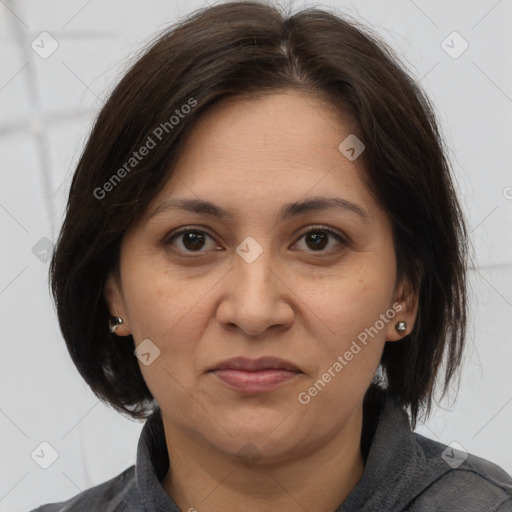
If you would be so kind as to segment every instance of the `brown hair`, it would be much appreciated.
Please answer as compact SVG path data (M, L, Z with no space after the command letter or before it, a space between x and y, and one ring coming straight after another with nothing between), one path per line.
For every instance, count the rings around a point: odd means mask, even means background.
M414 426L419 412L430 412L434 385L444 354L446 358L443 394L461 361L466 325L466 280L467 234L462 214L452 183L449 167L431 104L419 85L408 75L392 50L366 28L341 15L312 7L292 15L261 2L241 1L220 4L194 12L188 18L165 30L147 47L112 92L98 116L72 179L65 218L50 266L50 280L61 330L75 366L96 395L120 412L134 418L146 418L152 411L152 396L140 372L133 342L108 332L109 313L103 292L108 271L117 269L121 237L141 216L168 179L185 136L211 106L229 97L270 93L282 89L291 89L324 98L354 120L356 132L366 147L362 157L365 183L392 220L397 260L397 279L408 278L420 300L414 330L400 341L386 344L381 362L386 393L408 409ZM150 148L141 158L143 145Z

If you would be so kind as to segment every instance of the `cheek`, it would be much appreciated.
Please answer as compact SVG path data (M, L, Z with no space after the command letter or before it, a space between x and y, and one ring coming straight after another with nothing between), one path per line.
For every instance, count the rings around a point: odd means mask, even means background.
M169 379L171 374L184 383L194 367L194 355L197 351L197 345L211 315L206 309L209 303L204 292L212 286L202 286L199 282L193 283L185 279L180 279L165 271L157 271L154 266L152 271L146 270L139 275L138 286L133 288L130 306L130 319L136 345L147 339L154 343L160 352L154 364L148 366L140 365L145 379L150 381L156 378ZM172 380L165 387L173 386Z
M185 390L193 389L193 382L196 377L196 359L198 342L203 325L205 313L201 308L200 295L181 290L176 287L165 286L160 279L157 284L145 288L138 298L133 310L138 336L136 345L149 338L157 348L158 355L150 365L146 365L139 361L139 368L148 387L159 404L165 404L166 408L171 409L185 416L191 412L186 410L190 405L190 392Z
M144 252L126 260L125 265L125 283L123 287L125 294L128 298L126 306L131 328L136 342L148 338L161 343L168 338L166 334L179 327L182 322L193 309L195 304L200 300L200 290L194 291L194 284L181 276L169 271L169 266L161 252Z
M383 324L379 319L389 308L391 302L395 275L386 260L368 257L358 265L349 266L341 269L338 273L330 275L328 279L322 279L316 280L315 288L302 291L303 300L311 312L317 315L319 328L326 333L325 342L327 351L332 356L334 352L342 350L362 333L366 332L370 329L376 339L384 339L387 323ZM379 333L375 334L375 326Z
M318 414L324 414L328 411L332 421L343 421L346 414L358 404L371 383L378 367L386 339L386 332L389 322L393 321L394 311L389 312L389 296L373 282L371 287L369 281L357 281L352 288L345 282L341 292L329 294L329 300L324 303L320 309L324 323L329 326L329 336L317 336L315 351L309 355L317 362L315 373L301 389L303 400L301 404L308 400L307 412L313 418ZM392 282L387 289L392 290Z

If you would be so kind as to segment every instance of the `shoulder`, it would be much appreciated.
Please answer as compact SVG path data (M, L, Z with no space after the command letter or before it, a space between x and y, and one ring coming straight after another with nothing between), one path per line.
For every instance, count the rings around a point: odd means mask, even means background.
M78 494L66 501L55 503L50 503L42 505L29 512L89 512L92 510L101 510L101 512L120 512L137 510L134 506L138 502L138 497L136 492L135 471L135 466L133 465L109 480L88 489Z
M479 512L483 511L496 512L512 512L512 477L500 467L487 460L451 447L415 433L414 435L420 449L418 453L421 458L421 464L427 477L424 487L410 504L409 512L417 512L430 510L455 512L459 511L470 512Z

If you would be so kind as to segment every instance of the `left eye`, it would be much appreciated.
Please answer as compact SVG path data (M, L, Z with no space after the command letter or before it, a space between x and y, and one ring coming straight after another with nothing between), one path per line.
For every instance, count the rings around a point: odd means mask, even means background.
M208 252L206 251L201 251L207 238L213 241L213 237L201 230L188 228L175 233L166 240L165 245L173 245L175 240L180 240L182 247L177 249L183 252ZM330 239L334 238L339 243L343 246L348 244L346 239L340 234L328 228L322 227L315 227L303 233L298 240L305 238L306 245L315 252L332 252L332 248L326 251L324 250Z
M342 247L335 248L334 251L339 250L344 246L347 245L347 241L343 236L336 232L328 228L321 227L317 227L309 230L301 235L300 239L307 237L305 240L312 242L308 246L314 249L313 252L331 252L334 250L332 248L326 251L322 251L328 243L329 238L334 238Z

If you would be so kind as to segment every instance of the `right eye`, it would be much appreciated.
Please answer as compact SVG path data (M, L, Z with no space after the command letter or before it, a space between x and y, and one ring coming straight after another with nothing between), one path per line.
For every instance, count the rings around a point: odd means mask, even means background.
M170 237L165 240L165 245L170 245L179 252L185 253L202 253L209 252L200 250L204 247L206 239L214 240L207 232L194 228L185 228L171 234ZM179 242L180 247L176 249L174 245L175 240Z

